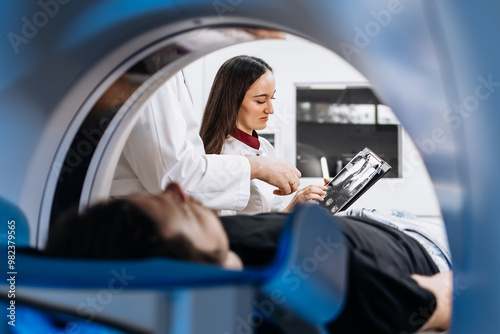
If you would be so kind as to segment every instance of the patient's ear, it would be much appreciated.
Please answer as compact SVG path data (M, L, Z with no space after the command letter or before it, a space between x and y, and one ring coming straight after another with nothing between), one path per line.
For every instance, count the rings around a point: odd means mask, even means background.
M180 185L174 182L173 182L169 184L168 185L164 191L166 193L168 193L173 196L178 198L180 201L184 203L187 202L188 198L188 197L184 192L180 186Z

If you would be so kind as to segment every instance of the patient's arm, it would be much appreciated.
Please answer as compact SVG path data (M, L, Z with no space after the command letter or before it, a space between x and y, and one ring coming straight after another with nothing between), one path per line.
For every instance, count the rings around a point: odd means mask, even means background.
M432 276L412 275L412 278L418 283L420 287L432 292L436 298L436 309L428 320L420 330L420 331L433 330L447 330L449 326L451 317L453 282L453 276L451 271L447 271L436 274Z

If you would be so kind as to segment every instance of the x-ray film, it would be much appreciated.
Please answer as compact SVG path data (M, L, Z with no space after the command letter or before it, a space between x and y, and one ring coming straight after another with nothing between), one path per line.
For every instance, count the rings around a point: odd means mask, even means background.
M332 214L346 209L370 187L388 172L392 167L384 161L372 151L368 148L365 148L354 157L327 185L326 193L324 196L324 201L318 202Z

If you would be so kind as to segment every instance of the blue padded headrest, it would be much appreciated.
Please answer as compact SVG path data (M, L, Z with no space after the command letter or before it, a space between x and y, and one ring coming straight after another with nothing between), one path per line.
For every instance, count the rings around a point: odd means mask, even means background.
M9 244L9 240L11 241L10 245L15 245L16 247L29 246L29 226L26 218L23 212L15 205L9 202L4 199L0 198L0 244Z
M246 283L264 280L267 275L267 271L251 270L237 271L227 270L215 265L195 263L164 258L155 258L132 260L97 260L56 258L21 252L17 253L17 271L22 273L17 280L18 285L61 288L99 288L106 287L111 283L131 289L137 288L144 289L166 289L184 287L221 285L231 283Z
M21 285L62 288L99 288L107 285L112 278L126 280L126 287L135 288L155 289L166 287L173 287L237 283L245 283L268 280L280 270L293 244L291 230L294 223L296 214L291 214L282 234L277 255L272 263L261 267L246 268L242 271L226 270L216 265L196 263L164 258L154 258L130 260L104 260L88 259L56 258L43 255L43 253L27 248L23 251L19 246L16 256L16 269L24 274L18 277L17 284Z
M302 205L291 214L283 230L276 256L273 262L265 266L237 271L227 270L214 265L194 263L163 258L156 258L133 260L98 260L55 258L39 254L32 250L16 252L16 270L21 274L16 277L16 285L63 289L107 288L111 285L131 289L171 290L181 288L245 284L257 285L271 297L279 294L284 306L310 323L325 323L331 320L339 313L343 306L346 285L347 253L344 247L343 237L330 215L323 209L316 205ZM301 268L303 274L298 274L297 268Z

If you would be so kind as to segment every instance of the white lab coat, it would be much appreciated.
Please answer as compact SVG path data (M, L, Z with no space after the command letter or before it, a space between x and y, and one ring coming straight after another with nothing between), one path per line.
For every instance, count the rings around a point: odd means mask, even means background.
M267 183L257 179L251 180L250 199L247 206L243 209L239 210L223 210L219 211L219 215L226 215L245 214L250 215L269 212L277 212L286 208L292 198L288 196L278 196L273 194L273 191L279 189ZM273 158L278 158L274 148L265 138L259 137L260 147L257 149L251 147L230 135L225 141L221 151L221 155L254 155L265 156Z
M178 182L187 193L207 206L217 210L223 209L240 210L247 206L250 195L250 162L243 156L206 155L199 131L199 121L195 114L192 100L185 82L183 73L179 72L157 90L140 110L140 116L127 141L117 167L112 185L111 196L123 196L136 191L160 192L171 182Z

